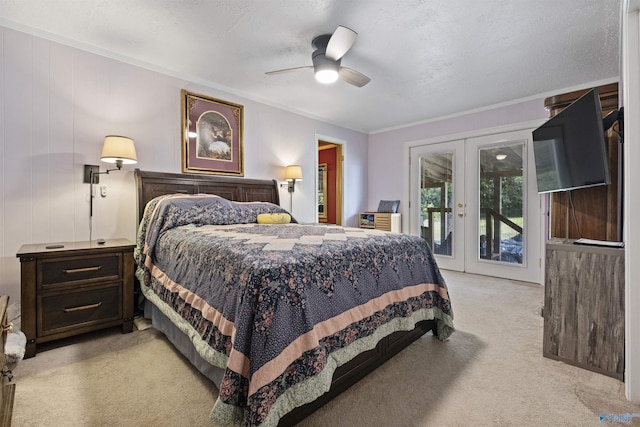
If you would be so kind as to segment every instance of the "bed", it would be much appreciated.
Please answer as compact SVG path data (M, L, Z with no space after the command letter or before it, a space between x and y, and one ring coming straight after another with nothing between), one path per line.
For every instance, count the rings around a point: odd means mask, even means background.
M136 171L139 222L136 253L137 276L145 302L145 313L183 355L219 388L219 396L210 414L213 425L236 425L267 426L296 424L430 330L444 341L453 331L453 314L446 286L427 243L418 237L366 229L321 225L298 224L280 205L277 181L225 177Z

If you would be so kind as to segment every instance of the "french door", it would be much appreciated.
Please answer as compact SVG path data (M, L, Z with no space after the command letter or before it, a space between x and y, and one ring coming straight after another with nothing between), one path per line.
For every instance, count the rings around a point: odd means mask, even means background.
M541 198L536 191L531 139L531 129L410 147L410 232L428 241L441 268L538 283L542 283L541 246Z
M438 265L442 268L464 272L465 219L464 172L465 158L465 140L459 140L410 148L411 164L411 187L416 189L411 191L410 233L420 236L428 242L437 258Z

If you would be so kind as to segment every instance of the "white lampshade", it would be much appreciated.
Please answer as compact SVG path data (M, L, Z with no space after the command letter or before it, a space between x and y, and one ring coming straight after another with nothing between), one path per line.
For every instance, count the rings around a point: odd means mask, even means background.
M303 179L301 166L297 165L290 165L286 167L284 179L288 181L291 180L301 180Z
M101 160L108 163L115 163L119 168L124 164L133 164L137 163L137 158L133 139L123 136L109 135L105 137L102 151Z

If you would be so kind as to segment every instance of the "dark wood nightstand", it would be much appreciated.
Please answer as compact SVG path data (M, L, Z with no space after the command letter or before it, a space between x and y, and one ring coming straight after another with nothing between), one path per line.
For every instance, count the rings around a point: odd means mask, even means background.
M133 251L136 245L127 239L109 239L102 245L95 241L50 243L46 244L24 244L16 255L21 260L21 327L27 339L25 358L36 356L36 344L68 337L121 324L123 333L131 332L133 328L133 300L134 270Z

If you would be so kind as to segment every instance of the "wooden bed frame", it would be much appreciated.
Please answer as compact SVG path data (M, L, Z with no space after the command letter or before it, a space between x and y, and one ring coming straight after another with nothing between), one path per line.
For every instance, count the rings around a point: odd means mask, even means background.
M142 171L136 168L135 173L138 198L138 222L142 219L145 204L156 196L175 193L192 194L203 193L219 195L230 200L245 202L264 201L279 204L279 192L276 180L263 180L217 176L166 173ZM354 384L426 333L431 330L435 334L437 330L435 320L420 321L413 330L405 332L396 332L382 339L375 348L359 355L335 371L330 390L316 400L295 409L281 419L279 425L284 426L293 425L299 422Z

